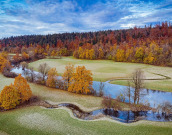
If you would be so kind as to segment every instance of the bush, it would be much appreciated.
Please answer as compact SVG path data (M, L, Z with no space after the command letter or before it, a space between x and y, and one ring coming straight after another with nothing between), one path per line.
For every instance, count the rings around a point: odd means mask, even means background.
M112 100L113 100L110 96L107 96L103 97L103 99L102 104L104 108L113 108L113 104Z
M103 107L107 109L109 108L113 108L115 110L120 110L121 108L120 104L109 96L105 96L104 98L103 96L102 105Z
M6 110L12 109L16 107L19 103L20 97L20 95L16 89L11 85L12 86L5 86L0 95L0 104L1 104L0 106Z
M17 77L17 74L13 72L5 71L3 71L2 74L6 77L13 78Z

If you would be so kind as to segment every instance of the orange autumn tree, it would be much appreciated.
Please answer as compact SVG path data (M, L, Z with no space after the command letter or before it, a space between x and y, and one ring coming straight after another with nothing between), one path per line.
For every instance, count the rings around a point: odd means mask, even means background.
M15 79L14 83L14 87L17 91L18 89L19 95L20 93L21 103L22 103L30 99L32 95L32 92L28 83L27 84L27 80L23 77L22 77L20 73Z
M70 64L69 64L67 65L66 65L65 69L65 73L64 71L62 78L63 76L63 80L67 83L67 88L69 88L70 79L72 78L74 71L75 70L74 65Z
M0 55L0 72L2 72L4 67L4 63L6 63L6 59Z
M0 72L3 72L4 68L5 67L7 66L5 65L10 65L10 63L7 59L6 53L4 52L2 53L0 53Z
M19 53L15 53L17 54L13 56L13 60L16 62L18 62L20 59Z
M24 60L28 60L29 59L29 55L25 52L22 53L22 57Z
M6 110L15 108L19 103L20 97L20 96L17 90L11 85L9 86L5 86L3 90L1 91L0 98L0 106Z
M51 68L48 72L48 77L46 82L46 86L51 87L56 87L56 77L58 76L58 72L57 72L56 68Z
M76 72L74 73L73 74L73 75L70 80L70 84L68 90L68 91L73 92L84 94L86 94L91 93L92 85L93 81L92 83L93 80L91 71L86 69L85 66L79 66L76 68Z

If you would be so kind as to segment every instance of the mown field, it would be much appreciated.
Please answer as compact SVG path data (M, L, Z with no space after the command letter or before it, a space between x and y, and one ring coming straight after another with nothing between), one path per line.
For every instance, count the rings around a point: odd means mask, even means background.
M40 107L33 106L31 107L27 107L0 113L0 134L20 134L25 135L36 134L40 135L47 134L87 134L91 135L92 134L96 135L97 134L156 134L171 134L172 130L172 122L160 122L140 121L135 123L129 124L125 124L105 118L101 120L87 121L80 120L74 117L71 111L65 108L57 109L47 109ZM73 103L77 105L82 109L86 111L89 111L101 108L101 104L102 98L90 96L79 95L71 93L61 90L50 88L43 86L34 84L30 84L33 94L39 96L41 99L46 100L53 104L57 104L62 102L65 103ZM0 91L6 85L10 84L15 80L3 77L5 76L0 75Z
M64 72L65 68L65 66L69 63L75 64L75 68L77 66L83 66L83 65L88 69L92 71L94 80L96 81L100 81L115 80L115 81L110 82L114 84L126 85L127 83L126 79L130 78L130 77L132 73L135 69L140 68L144 71L145 78L148 79L152 79L150 80L145 80L145 87L150 89L166 91L172 91L172 68L168 67L162 67L144 64L132 63L119 62L115 62L110 60L84 60L76 59L72 57L62 57L62 59L44 59L36 61L32 63L30 63L30 66L33 66L35 70L38 70L39 65L43 63L47 63L50 67L56 67L57 70L60 76ZM119 80L119 79L123 79L124 80Z

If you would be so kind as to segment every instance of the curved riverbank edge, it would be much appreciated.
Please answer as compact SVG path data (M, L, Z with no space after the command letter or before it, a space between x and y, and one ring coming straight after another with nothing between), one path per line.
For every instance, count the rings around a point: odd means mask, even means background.
M85 112L89 112L94 111L100 109L102 109L102 107L95 107L89 108L82 106L84 105L79 104L76 102L71 102L65 101L67 102L55 102L48 100L46 100L44 101L51 105L57 105L65 103L70 104L76 105L78 107L83 111Z
M130 123L125 123L115 120L112 119L107 116L104 116L100 118L91 120L85 120L75 117L71 109L70 109L66 107L62 107L58 108L53 108L59 110L64 110L69 113L70 117L77 120L85 122L89 122L92 121L92 122L96 121L94 122L99 121L106 121L115 123L126 126L130 126L145 125L164 127L168 127L171 128L172 126L172 122L163 122L155 121L141 120ZM47 109L48 109L48 108L40 106L40 108Z
M155 78L143 79L144 80L167 80L172 79L170 77L160 74L150 72L150 73L161 76L162 77L164 78ZM120 80L133 80L129 78L114 78L116 79L111 79L107 81L104 82L109 82L109 83L113 81Z
M85 108L81 107L81 105L78 105L78 106L74 104L68 103L64 103L64 102L60 104L57 104L57 102L53 102L49 101L50 102L44 101L40 101L42 102L38 102L37 106L40 106L47 109L53 109L62 108L66 108L70 110L73 114L72 114L73 116L78 118L79 119L83 119L81 120L87 121L99 119L105 118L103 117L110 119L113 121L118 121L124 123L131 123L142 120L144 119L140 118L143 116L141 114L141 117L140 116L135 117L134 119L130 119L126 121L127 120L123 119L116 117L116 116L112 119L111 116L105 114L101 112L96 114L91 114L93 111L91 111ZM97 110L93 110L95 111L99 111L99 109L95 108L93 109L95 109ZM151 109L147 110L147 111L151 111L149 110ZM101 108L100 110L102 109L104 108ZM112 109L113 111L112 107L110 110ZM153 109L150 110L153 111ZM105 107L104 109L106 110ZM132 110L127 110L130 111Z

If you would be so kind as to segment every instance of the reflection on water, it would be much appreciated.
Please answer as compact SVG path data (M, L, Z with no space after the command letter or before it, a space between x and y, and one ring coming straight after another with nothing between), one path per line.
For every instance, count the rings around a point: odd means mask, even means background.
M71 104L65 103L57 105L60 107L66 107L71 109L75 117L86 120L91 120L99 118L105 116L110 117L112 119L125 123L130 123L141 120L159 121L165 122L168 121L172 121L172 114L161 113L149 111L139 111L135 112L131 111L116 111L113 109L112 108L108 109L101 109L90 112L85 112L81 110L78 106Z
M154 107L154 108L159 106L160 105L161 105L166 102L170 102L168 103L172 104L172 93L170 92L166 92L155 90L151 90L145 89L141 91L144 96L140 99L140 103L143 103L148 102L150 105L150 107ZM126 91L127 87L127 86L118 85L114 84L110 84L108 80L107 82L103 82L104 86L103 92L105 96L109 96L109 95L113 98L117 98L117 96L119 96L122 92L123 94L125 89ZM93 82L93 87L98 93L99 91L100 83L102 82L94 81ZM13 68L12 71L13 72L22 74L24 77L24 73L21 67L17 68ZM35 71L34 70L35 74L39 75L40 73L37 72ZM125 102L128 102L128 99L126 98ZM58 78L61 79L60 75Z
M168 102L172 104L172 93L170 92L165 92L156 90L152 90L144 89L142 91L142 95L145 95L140 99L140 103L143 103L148 102L150 105L150 107L157 107L165 102ZM123 94L127 88L127 86L118 85L114 84L110 84L109 82L104 82L105 86L104 87L104 94L105 96L109 96L110 95L111 97L116 99L118 95L119 96L122 92ZM98 93L99 89L100 82L94 81L93 82L93 87ZM126 102L130 101L127 98L126 97Z

